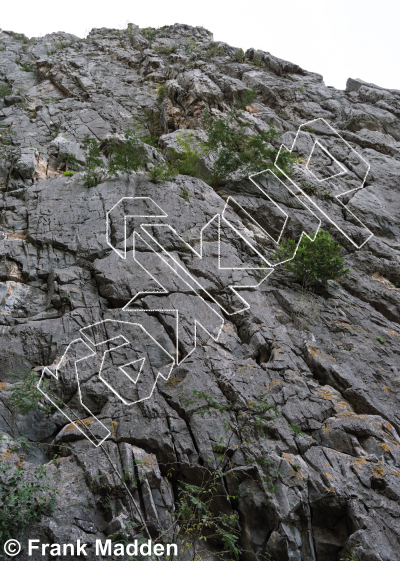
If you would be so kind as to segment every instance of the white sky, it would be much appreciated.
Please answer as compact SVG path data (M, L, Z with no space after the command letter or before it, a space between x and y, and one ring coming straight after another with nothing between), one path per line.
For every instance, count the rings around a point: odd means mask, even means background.
M244 49L254 47L295 63L308 70L323 74L326 85L344 89L348 77L357 78L388 88L400 89L400 0L335 0L331 3L324 0L230 0L206 0L195 2L191 0L97 0L69 0L65 2L58 0L4 0L0 15L0 28L24 33L30 37L57 31L66 31L82 37L93 27L125 28L128 21L143 27L156 27L176 23L186 23L192 25L202 25L214 33L214 38Z

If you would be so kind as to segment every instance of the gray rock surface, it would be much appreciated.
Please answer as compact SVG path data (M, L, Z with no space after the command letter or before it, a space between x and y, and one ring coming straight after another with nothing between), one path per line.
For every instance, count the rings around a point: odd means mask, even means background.
M50 479L59 490L54 510L31 524L21 538L24 545L28 536L59 544L80 539L89 545L88 559L95 559L94 540L126 531L132 521L155 537L161 530L171 537L182 482L198 485L207 470L216 469L221 441L232 466L211 509L234 517L240 533L241 561L260 561L266 558L278 561L339 561L349 551L357 561L400 561L400 236L400 92L349 78L345 92L326 87L320 75L252 48L241 62L235 60L236 49L214 41L208 30L178 24L162 28L154 37L134 26L128 31L93 29L85 40L60 32L25 42L8 30L0 33L0 84L8 92L0 102L0 431L6 442L27 434L37 453L27 454L24 466L28 474L40 463L47 463ZM339 244L350 274L315 293L304 294L282 266L270 271L219 270L214 223L207 229L202 260L187 245L198 248L201 229L222 211L231 196L246 214L231 204L225 214L240 234L228 227L221 230L222 266L257 266L270 247L263 228L277 230L281 217L269 213L265 200L252 182L228 183L215 189L197 178L182 175L163 183L151 183L144 170L104 182L91 189L84 187L80 170L72 177L62 176L68 154L85 166L81 142L86 134L104 143L132 127L134 114L159 109L158 89L163 83L167 98L161 102L159 151L146 145L146 156L151 164L163 163L170 150L180 152L177 138L185 128L200 142L205 139L201 118L205 110L220 116L241 100L249 88L258 96L240 115L250 133L276 129L283 137L273 142L290 147L300 124L323 117L371 167L363 188L359 189L364 169L352 152L338 145L332 132L317 126L301 133L293 180L307 185L314 218L300 200L271 184L275 199L290 216L287 234L295 237L304 227L315 232L316 216ZM9 374L57 367L69 344L82 336L81 329L98 323L103 327L91 335L108 342L121 333L108 327L132 321L139 316L148 331L172 356L187 357L167 379L158 378L151 398L129 407L115 393L129 394L115 365L136 361L132 348L115 351L106 376L112 391L93 374L100 370L98 356L83 363L78 384L71 355L65 359L58 390L71 411L90 427L92 422L78 400L79 390L99 422L92 425L93 434L110 431L110 438L98 449L56 409L46 415L39 410L22 416L12 405L10 389L16 380ZM128 219L129 202L110 213L110 243L122 253L127 238L126 260L112 250L106 236L106 215L123 197L151 197L167 215L173 230L151 227L161 221L146 217L153 246L136 244L137 261L132 258L132 233L144 220ZM325 188L316 175L327 166L324 154L315 154L312 167L306 167L306 155L318 139L348 172ZM264 432L253 425L248 434L240 429L240 413L248 415L264 392L276 410ZM224 327L217 342L202 332L195 346L195 320L217 328L220 311ZM221 560L222 541L198 542L203 560ZM152 380L165 365L153 344L145 344ZM250 307L232 315L244 302L228 287L261 283L258 288L239 291ZM204 302L185 281L190 274L210 296ZM151 249L158 241L176 261L166 263ZM375 235L358 250L350 240L365 239L366 228ZM218 405L205 412L206 394ZM182 550L179 559L193 559L194 552ZM143 294L144 290L160 291L159 282L168 294ZM204 170L211 169L212 159L203 160ZM15 467L18 456L3 459ZM176 308L179 312L179 344L177 338ZM61 448L63 456L51 463ZM17 559L28 559L25 549Z

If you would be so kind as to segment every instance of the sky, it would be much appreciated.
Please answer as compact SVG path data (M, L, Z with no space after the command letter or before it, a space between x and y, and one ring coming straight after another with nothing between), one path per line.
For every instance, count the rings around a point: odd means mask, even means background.
M143 27L159 27L176 23L204 26L212 32L215 39L246 50L251 47L269 52L278 57L296 63L304 69L322 74L326 85L345 90L347 78L357 78L388 88L400 90L400 47L399 32L400 0L335 0L331 3L324 0L253 0L249 3L244 0L204 0L196 2L189 0L108 0L70 0L63 2L52 0L20 0L6 3L0 13L0 28L26 34L31 37L62 30L83 37L94 27L126 28L127 21Z

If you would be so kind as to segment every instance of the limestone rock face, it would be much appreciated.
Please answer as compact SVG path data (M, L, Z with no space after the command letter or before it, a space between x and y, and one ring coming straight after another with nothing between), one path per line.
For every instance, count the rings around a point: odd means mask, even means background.
M322 76L258 50L241 51L214 40L207 29L177 25L146 31L132 25L126 30L93 29L85 40L62 32L27 41L7 30L0 35L0 181L0 428L3 460L15 467L19 457L6 454L11 441L26 434L35 448L23 459L26 477L45 462L50 480L59 490L54 509L32 523L20 540L34 537L46 543L71 543L79 538L88 545L88 559L96 559L94 541L118 534L185 541L187 536L176 536L183 485L200 486L211 476L219 483L209 507L215 516L226 516L237 533L241 561L313 561L400 561L400 92L349 78L345 92L324 85ZM162 183L149 180L148 171L182 150L183 132L199 145L207 139L202 120L205 112L218 119L235 107L249 136L274 129L281 135L270 141L273 148L297 146L291 180L302 190L292 194L279 180L259 179L279 207L272 208L253 180L227 181L213 187L197 177L182 174ZM269 267L262 258L275 250L270 236L278 235L285 217L286 238L326 229L339 245L349 274L313 292L305 293L283 266ZM121 175L88 189L82 181L87 158L81 145L86 134L100 141L106 162L108 144L139 124L144 115L156 115L158 144L145 146L147 166L129 175ZM37 371L38 380L45 367L52 374L51 389L64 403L66 416L55 407L47 414L40 407L24 415L12 404L13 374ZM220 535L209 531L178 559L230 559ZM217 153L200 159L204 175L212 169ZM63 176L69 156L75 161L75 175ZM62 457L49 464L61 449ZM24 549L18 559L29 559Z

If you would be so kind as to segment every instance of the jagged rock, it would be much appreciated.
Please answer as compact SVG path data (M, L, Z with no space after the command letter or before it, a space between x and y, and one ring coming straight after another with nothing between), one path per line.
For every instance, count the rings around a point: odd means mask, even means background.
M125 31L93 29L84 41L64 32L26 42L26 50L12 32L0 32L0 80L12 90L0 104L0 133L5 140L0 157L0 433L0 455L15 468L21 456L6 456L10 444L26 434L36 450L25 459L27 481L39 462L46 463L51 483L59 488L54 510L31 524L28 535L59 544L80 539L89 545L88 559L95 561L94 542L117 533L126 540L134 522L138 535L156 537L159 530L172 539L184 483L199 487L218 466L222 448L231 464L209 506L238 530L242 561L261 561L267 554L276 561L338 561L349 551L357 561L400 561L400 418L399 414L400 294L400 92L350 78L344 92L325 86L321 76L265 52L249 49L242 61L239 49L213 40L210 32L202 28L178 24L151 31L132 25ZM298 194L270 176L259 184L278 207L252 181L226 182L214 188L197 177L179 175L165 182L150 181L145 171L183 151L178 137L188 134L199 147L206 138L201 119L205 111L220 117L235 107L248 135L266 132L272 126L283 136L270 140L272 150L298 142L291 180L304 191ZM307 294L281 265L271 273L261 257L274 254L283 221L290 237L314 233L321 223L339 245L349 274ZM146 165L135 173L117 176L89 189L83 183L83 172L64 178L66 156L75 156L81 171L87 163L81 144L85 135L98 139L106 163L109 143L123 142L125 130L137 127L146 111L155 117L150 136L156 131L157 147L143 144ZM60 365L59 387L69 418L54 406L49 414L41 406L24 416L14 408L12 397L16 375L32 369L40 376L46 366L53 374ZM151 397L130 405L123 401L132 391L132 376L142 372L123 345L136 321L146 329L139 340L157 377ZM192 559L196 547L204 560L219 560L223 541L215 538L195 541L178 559ZM167 377L157 376L165 354L181 361ZM317 118L324 118L334 129L317 122L297 135L298 126ZM261 402L268 409L266 425L254 420ZM30 64L35 59L38 73L22 71L18 62ZM212 169L216 155L201 160L205 173ZM106 432L109 438L97 448L84 435L101 440ZM245 109L239 109L251 89L254 93ZM254 424L240 431L247 414ZM105 385L104 363L112 371ZM81 351L67 346L74 341L83 345ZM201 321L207 325L208 335L197 326ZM217 341L211 337L220 327L224 325ZM366 161L370 167L364 183ZM329 158L317 142L332 154Z

